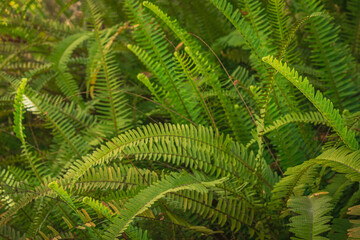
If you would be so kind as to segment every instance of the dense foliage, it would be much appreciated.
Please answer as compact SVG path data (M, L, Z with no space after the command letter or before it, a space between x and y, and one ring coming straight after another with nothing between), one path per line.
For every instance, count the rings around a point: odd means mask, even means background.
M352 0L67 0L3 0L0 4L0 95L0 239L333 239L360 239L360 149L360 0Z

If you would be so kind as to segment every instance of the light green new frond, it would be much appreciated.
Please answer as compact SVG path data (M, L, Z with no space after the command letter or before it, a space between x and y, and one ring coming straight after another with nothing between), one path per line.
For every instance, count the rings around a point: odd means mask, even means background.
M24 127L22 123L23 117L24 112L25 114L25 108L23 103L25 91L25 88L27 83L27 79L22 79L20 86L18 88L15 99L14 104L15 111L14 114L14 131L17 137L20 139L23 144L25 143L25 139L26 137L23 132L24 131Z
M158 101L164 105L165 107L166 105L166 104L163 99L167 96L167 93L160 87L150 82L149 78L144 74L143 73L139 73L137 76L138 80L142 82L150 91L156 99ZM171 112L170 113L171 115Z
M358 150L358 144L355 138L354 132L346 127L343 119L339 113L339 110L335 109L331 101L325 98L320 91L315 92L315 88L311 85L306 77L304 78L298 75L296 71L289 68L286 63L283 64L282 62L272 57L264 57L263 61L269 64L280 73L305 95L305 96L319 111L326 119L342 140L350 149L354 150Z
M83 202L88 205L93 209L99 214L103 216L108 219L111 219L113 214L112 214L110 209L101 203L97 200L90 197L85 197L84 199L83 197Z
M189 174L184 172L170 175L143 190L130 201L124 205L124 209L114 221L106 230L104 234L105 239L113 239L126 230L129 225L133 221L135 217L151 207L155 202L163 197L168 193L180 191L185 189L190 190L202 192L207 192L206 187L214 186L224 181L224 179L221 179L210 182L201 182L197 179Z
M69 194L64 190L62 186L58 186L60 185L55 181L48 184L48 187L57 193L60 197L62 199L75 211L76 211L76 208L74 203Z
M327 196L321 196L315 194L311 196L297 197L291 198L288 203L290 210L299 215L290 218L290 230L297 236L291 239L306 240L326 240L326 237L320 236L324 233L328 232L331 228L329 223L332 218L329 213L332 209L331 198Z
M16 135L20 140L22 144L22 151L28 160L31 167L31 168L39 181L42 182L41 177L36 167L35 161L36 161L34 154L31 153L25 139L27 137L24 133L24 129L25 129L22 122L23 118L23 114L25 113L25 107L24 103L25 95L25 88L27 83L27 79L22 79L21 83L17 91L14 102L14 106L15 110L14 115L14 131Z

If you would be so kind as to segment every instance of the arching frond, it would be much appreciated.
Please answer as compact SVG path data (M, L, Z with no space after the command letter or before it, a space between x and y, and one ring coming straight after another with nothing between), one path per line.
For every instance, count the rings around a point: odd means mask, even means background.
M145 189L135 196L132 201L127 203L124 207L125 211L121 212L120 214L108 228L104 234L105 239L113 239L126 230L126 229L136 216L144 211L150 207L153 203L169 193L187 189L190 190L202 192L207 192L206 187L214 186L220 183L224 180L218 180L210 182L201 182L197 179L186 173L180 174L173 174L154 184Z
M315 92L314 88L309 82L307 78L301 78L296 71L289 68L286 63L282 63L278 60L272 57L266 57L262 60L269 64L280 73L305 95L305 96L319 111L327 120L332 127L337 133L344 143L350 148L354 150L358 150L358 144L355 138L354 132L346 128L343 118L339 115L339 110L335 109L332 103L329 99L324 98L323 95L320 91Z

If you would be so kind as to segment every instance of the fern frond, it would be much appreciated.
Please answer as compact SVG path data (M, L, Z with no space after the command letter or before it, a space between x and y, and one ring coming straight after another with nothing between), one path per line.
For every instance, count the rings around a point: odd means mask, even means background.
M233 25L239 32L247 45L258 60L261 64L261 58L269 54L269 50L261 43L260 39L256 38L254 31L250 24L243 18L241 13L238 9L234 10L232 5L225 0L210 0L210 2L224 14L224 15Z
M258 233L261 231L252 225L254 221L256 221L255 211L256 208L249 199L234 195L234 196L224 195L216 196L215 192L202 193L184 190L177 193L168 194L166 198L169 202L174 204L185 211L190 211L200 216L205 219L209 219L213 223L215 223L222 227L226 224L230 224L230 229L236 233L241 230L242 227L245 226Z
M261 2L257 1L249 0L239 0L239 6L245 14L244 18L248 20L253 28L257 38L261 41L263 45L269 45L268 41L268 37L271 33L271 31L269 23L267 19L265 10L262 5Z
M358 144L355 138L354 132L350 130L345 126L343 118L339 115L339 110L335 109L331 101L325 98L320 91L315 92L315 88L311 85L306 77L304 78L298 75L296 71L289 68L286 63L283 64L282 62L272 57L264 57L262 60L270 65L280 73L305 95L305 96L319 111L327 120L331 126L336 132L342 140L350 149L357 150L358 148Z
M356 61L356 68L357 72L359 70L360 52L360 17L358 13L360 12L360 2L355 0L350 0L348 1L347 2L347 15L346 24L344 28L344 33L346 36L351 49L351 51Z
M332 22L330 18L312 18L308 27L309 35L307 39L312 52L311 60L314 66L319 68L324 72L320 79L325 89L324 95L333 100L336 107L343 111L345 109L353 110L360 107L351 100L356 96L356 89L358 89L356 83L352 80L353 76L351 76L351 62L352 62L349 50L346 45L340 42L338 37L339 27ZM298 1L302 9L307 16L315 12L323 12L324 8L322 2L318 2L311 0Z
M140 47L147 50L146 51L149 57L159 65L158 71L162 71L162 74L156 74L160 77L158 79L163 88L169 92L173 97L173 102L179 102L182 109L181 113L191 120L193 120L190 113L191 111L186 104L187 102L181 92L181 87L179 77L174 71L175 62L172 56L168 50L169 45L166 41L163 31L159 27L155 20L152 20L150 15L146 13L137 0L126 0L125 4L128 14L133 23L138 25L134 32L135 39Z
M202 192L207 192L206 187L214 186L220 183L225 179L216 180L211 182L201 182L197 179L187 173L182 173L180 174L173 174L168 176L154 184L143 190L124 206L124 211L120 212L119 216L114 220L114 223L109 226L104 234L105 239L113 239L126 230L126 229L136 216L140 214L147 209L158 200L163 197L168 193L180 191L185 189L190 190Z
M204 171L212 175L221 176L227 176L238 171L238 177L247 181L251 181L257 178L261 182L270 187L276 180L270 169L265 166L261 175L255 171L255 156L251 153L247 153L244 146L234 142L227 136L214 134L210 128L201 127L197 128L193 126L183 125L160 124L158 125L149 125L128 132L113 139L93 153L74 163L66 175L66 179L76 182L89 168L105 162L110 162L113 158L118 158L122 159L134 156L136 161L150 156L154 160L162 160L176 165L183 164L188 167Z
M57 182L53 181L55 182L50 182L48 185L48 187L58 194L73 210L76 211L76 208L74 203L69 194L64 190L62 186L59 186Z
M140 188L151 184L159 179L159 175L155 172L138 168L129 167L125 165L119 165L121 166L108 167L104 167L96 168L96 170L92 168L81 177L74 187L73 191L77 194L85 194L97 189L102 189L103 191L115 189L119 190L128 191L134 189Z
M266 134L274 130L274 129L278 129L287 124L295 122L302 123L311 123L315 125L319 125L320 124L324 125L328 125L328 123L321 113L315 112L310 112L306 113L296 113L288 114L280 118L273 122L274 123L270 126L265 127L264 132L264 134Z
M34 160L35 160L33 155L29 150L29 149L25 140L26 137L24 133L24 129L25 129L22 123L25 110L24 100L26 83L27 83L27 79L22 79L22 81L18 89L15 99L14 106L15 110L14 115L14 131L16 135L20 140L22 142L22 146L24 154L28 160L32 170L40 182L42 181L41 177L38 171L35 166Z
M340 173L345 173L345 176L351 180L351 181L355 181L360 182L360 150L355 151L351 151L345 147L341 147L337 149L335 148L326 151L314 159L309 161L325 166L332 167L336 171Z
M87 148L86 144L83 141L82 136L74 134L76 133L73 123L67 120L67 118L63 118L62 108L67 108L66 104L63 103L61 98L53 98L45 96L39 96L35 91L28 90L24 98L24 104L27 109L35 114L39 114L45 118L48 123L48 128L54 129L54 135L63 140L65 144L69 147L70 151L77 155L77 157L81 158L81 156L87 152L86 148Z
M105 217L105 218L110 219L112 218L112 214L110 209L102 204L97 200L92 198L86 197L84 199L83 197L83 202L88 205L92 208L99 214L100 214Z
M200 51L201 49L200 45L192 38L190 34L188 34L186 30L183 29L180 25L177 20L171 20L169 16L165 13L156 5L150 2L146 1L145 0L142 4L147 8L153 12L155 14L171 29L184 45L190 48L194 51Z
M279 129L291 123L311 123L315 125L329 125L328 121L323 117L321 113L315 112L308 112L304 113L297 113L287 114L274 121L272 125L268 126L265 127L264 130L263 134L265 135L277 129ZM247 148L252 144L256 142L256 141L257 140L253 139L247 144Z
M69 72L67 64L73 52L76 48L90 37L90 33L84 32L82 33L78 33L73 35L66 38L56 45L53 54L49 57L52 61L54 66L58 72L56 82L59 87L65 95L65 96L69 97L75 101L83 104L83 100L81 99L81 95L77 95L80 91L78 86L72 76Z
M292 195L299 196L303 195L308 183L313 181L314 178L318 171L318 168L316 168L316 163L307 161L302 164L295 167L288 168L285 173L285 177L280 180L274 187L273 192L272 190L273 195L272 195L270 204L273 209L281 210L285 207L288 200Z
M4 226L0 226L0 235L5 239L15 239L24 240L26 239L25 234L20 232L16 230L10 226L6 225L2 225Z
M291 223L289 224L291 228L290 229L297 237L293 239L301 239L305 240L310 239L328 239L321 236L323 233L328 232L331 228L328 222L333 218L327 214L332 210L331 198L327 196L320 196L320 197L315 194L311 196L307 197L294 197L289 200L288 205L290 210L300 215L294 216L290 218Z
M350 220L350 224L351 223L355 226L352 228L348 229L348 234L347 234L350 239L359 239L360 235L359 225L359 221L357 219L355 220ZM357 206L351 206L353 207L349 208L347 214L351 215L358 216L360 215L360 205L355 205Z
M280 52L281 47L282 48L285 41L288 30L288 17L285 13L285 1L281 0L270 0L267 5L267 10L269 21L270 24L273 32L273 40L278 52Z
M199 52L195 52L191 49L189 47L185 47L185 51L191 58L194 62L196 66L193 73L198 73L194 76L202 76L205 82L209 84L216 93L223 111L226 118L234 134L236 139L239 140L242 133L239 127L236 123L237 121L237 117L234 111L234 106L229 100L229 99L222 95L221 83L219 81L219 74ZM209 118L213 119L213 117L209 114ZM208 113L210 111L208 107L207 109Z
M56 193L50 190L47 185L49 183L47 179L43 179L44 183L39 186L35 187L32 192L27 192L10 208L2 214L2 217L0 221L0 226L4 225L9 219L11 217L17 213L17 212L25 207L33 201L43 196L50 196L55 197Z
M99 117L103 120L102 124L103 130L106 134L111 136L120 134L118 133L129 126L129 120L127 119L129 115L129 109L126 108L126 99L124 95L120 90L122 83L119 79L119 68L117 68L113 53L106 48L109 38L106 31L100 31L101 25L102 24L98 9L96 5L92 0L87 0L90 9L91 15L94 26L94 37L96 42L95 47L96 53L93 57L95 58L90 62L94 62L93 68L90 69L90 76L94 75L100 78L96 81L95 90L100 100L97 107L99 113ZM98 67L99 61L102 67L100 74Z
M316 174L318 165L329 167L333 168L333 170L340 173L344 173L349 180L359 182L360 180L360 159L359 150L354 152L343 146L337 149L335 148L326 151L317 157L308 161L307 161L300 165L293 168L289 168L286 173L287 177L283 178L280 182L276 184L273 191L272 202L278 207L282 205L290 196L291 194L295 193L302 196L305 186L313 181L314 174Z
M165 106L167 106L183 116L181 119L179 116L172 113L172 111L168 111L174 120L174 122L186 122L183 120L187 119L192 122L199 124L203 123L202 116L197 112L199 111L198 106L194 100L193 102L192 92L190 88L184 84L183 77L183 73L176 71L177 69L174 62L172 70L176 76L174 78L175 82L174 83L179 93L184 101L184 104L189 111L188 114L184 111L184 109L180 104L173 104L179 101L175 91L166 84L165 80L167 81L164 75L164 71L160 63L155 61L142 49L137 46L128 45L127 47L130 49L153 74L158 81L159 86L154 83L150 83L150 81L147 77L142 75L138 75L139 80L143 82L157 99L159 102Z

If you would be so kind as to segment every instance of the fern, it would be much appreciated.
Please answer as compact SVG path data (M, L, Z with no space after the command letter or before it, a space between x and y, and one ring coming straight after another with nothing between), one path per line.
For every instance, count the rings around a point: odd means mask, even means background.
M354 239L358 239L359 237L358 221L356 220L350 220L350 224L351 223L356 227L348 229L348 234L349 238ZM359 214L359 204L348 209L348 214L350 215L354 215L358 216Z
M69 72L67 64L75 48L90 37L89 33L79 33L71 36L65 39L57 45L52 56L50 58L58 71L57 84L67 97L73 98L77 102L82 103L81 97L77 93L79 92L79 88Z
M358 1L285 0L211 0L205 1L177 0L145 1L141 0L33 1L6 1L0 3L0 237L7 239L262 239L357 239L360 172L359 162L360 114L357 100L359 93L359 31Z
M347 39L352 53L356 60L356 69L358 72L359 68L359 64L358 63L360 51L360 43L359 45L360 39L360 24L359 15L357 14L360 10L360 5L358 1L348 1L347 4L347 10L348 8L347 15L346 24L344 28Z
M110 134L112 131L115 135L118 135L120 130L126 128L129 124L127 119L129 112L124 107L126 100L124 95L119 90L121 85L118 80L119 74L114 58L111 52L104 50L107 43L106 35L100 31L101 21L97 7L92 1L88 1L94 26L94 35L97 45L97 53L95 56L95 62L100 61L102 68L100 82L98 79L95 89L96 91L101 97L99 104L97 108L104 121L103 126L103 130L106 134ZM89 69L92 75L98 72L97 68L93 69ZM112 120L111 123L105 121L110 118Z
M272 57L266 57L262 59L269 64L280 73L304 94L307 98L319 111L327 120L332 127L337 133L344 143L350 148L354 150L358 150L358 144L355 138L354 132L346 128L343 118L339 115L339 110L334 109L332 102L324 97L320 91L315 92L314 88L309 82L307 78L303 78L295 71L290 69L287 64L283 64L278 60Z
M328 224L332 217L327 215L331 210L332 205L330 204L331 198L326 196L319 197L317 193L313 195L308 197L294 197L289 200L288 205L291 210L299 215L290 218L291 224L290 222L291 231L295 234L296 238L291 239L328 239L321 236L324 232L330 231L330 227Z
M157 125L149 125L136 131L132 131L113 139L113 141L103 146L97 151L81 160L75 162L67 174L66 178L75 181L81 177L86 171L92 167L119 157L127 159L130 156L135 156L135 159L140 160L147 156L153 156L154 160L162 158L165 161L174 164L178 164L182 163L186 166L201 170L219 176L226 176L235 171L238 172L240 178L248 181L251 179L257 178L266 185L271 186L268 181L274 181L272 174L266 176L267 180L260 174L255 174L255 166L254 157L251 152L248 156L244 147L231 141L229 137L213 135L212 130L204 128L197 129L191 126ZM264 173L268 174L268 169L264 168ZM229 165L225 162L233 163Z
M142 191L136 196L134 197L133 201L128 203L123 207L127 210L123 212L114 220L114 223L109 226L104 235L106 239L112 239L116 237L124 231L132 221L134 217L144 211L152 205L156 201L161 198L167 193L169 193L187 189L192 190L203 192L206 192L206 186L210 187L220 183L224 180L217 180L213 182L200 182L196 179L187 174L174 174L160 181Z
M339 28L332 23L329 18L313 18L310 23L309 28L311 34L308 39L313 54L312 61L314 65L322 69L323 73L321 80L327 89L324 92L325 96L332 99L336 107L342 110L349 108L351 111L353 107L358 108L354 105L349 105L349 102L356 94L354 90L356 86L347 73L348 65L341 62L349 62L349 55L347 47L339 43L338 36ZM322 3L311 0L307 0L300 3L305 7L302 8L306 11L306 15L309 15L315 12L323 12L323 8Z
M36 176L39 181L42 182L41 177L34 163L35 159L35 157L30 151L25 140L26 137L24 133L24 127L22 123L23 119L23 115L25 111L25 107L23 102L24 100L25 87L27 82L27 79L22 79L22 81L18 89L17 94L15 98L15 102L14 107L15 107L14 118L14 131L16 135L20 140L22 143L23 150L24 154L28 160L32 170Z
M139 42L140 46L143 46L149 44L151 47L147 49L149 57L154 59L162 68L157 68L162 71L158 76L159 81L165 89L169 92L169 96L172 102L179 101L181 104L181 111L187 118L192 119L190 114L190 110L186 104L187 102L183 99L183 95L180 92L181 86L179 86L179 82L178 78L173 69L174 62L171 56L167 50L167 44L163 35L162 31L154 24L149 25L146 23L150 22L150 16L144 12L144 11L136 0L129 0L125 2L128 11L128 15L135 21L135 24L140 24L135 32L135 39ZM170 85L164 83L166 82L170 82Z

